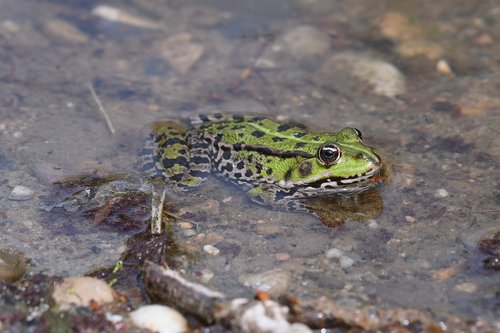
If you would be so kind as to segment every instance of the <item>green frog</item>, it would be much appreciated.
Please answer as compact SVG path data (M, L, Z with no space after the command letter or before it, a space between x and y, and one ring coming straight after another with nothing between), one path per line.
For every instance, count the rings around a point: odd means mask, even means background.
M141 167L150 177L164 179L171 188L182 191L189 191L199 188L211 174L218 176L240 187L247 192L252 200L260 204L283 210L294 211L309 211L301 199L312 197L338 195L353 195L374 187L379 181L382 161L372 148L363 143L362 134L358 129L346 127L335 133L327 133L310 131L300 124L282 123L264 117L222 114L198 115L191 119L191 127L187 129L172 122L159 122L155 123L145 146L140 153Z

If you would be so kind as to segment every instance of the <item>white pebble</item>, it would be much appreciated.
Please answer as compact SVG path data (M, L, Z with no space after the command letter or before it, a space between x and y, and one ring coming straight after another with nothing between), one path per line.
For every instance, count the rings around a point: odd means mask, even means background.
M371 219L368 222L368 227L371 229L376 229L378 227L378 223L375 220Z
M405 215L405 220L410 223L412 223L416 222L416 219L413 217L409 215L407 215L406 217Z
M353 266L354 262L354 260L347 256L344 256L344 255L340 257L340 264L343 269L349 268L349 267Z
M448 196L448 191L446 189L440 188L441 189L437 189L435 193L435 196L438 197L444 198Z
M325 256L328 258L337 258L341 257L343 253L340 249L336 248L332 248L327 250Z
M8 197L9 200L17 201L21 201L33 199L34 193L30 188L23 186L19 185L14 187L14 188L11 192Z
M183 236L186 237L190 237L196 235L196 231L192 229L186 229L182 231Z
M89 306L93 301L97 304L104 304L113 302L114 298L114 291L105 281L90 277L66 277L61 284L56 284L53 291L52 296L59 308L66 309L72 305L81 306Z
M188 331L187 321L179 312L169 307L161 305L147 305L139 308L129 314L132 321L137 327L149 330L149 331L161 333L182 333Z
M203 246L203 251L211 255L215 255L214 256L219 254L220 250L214 246L209 244Z

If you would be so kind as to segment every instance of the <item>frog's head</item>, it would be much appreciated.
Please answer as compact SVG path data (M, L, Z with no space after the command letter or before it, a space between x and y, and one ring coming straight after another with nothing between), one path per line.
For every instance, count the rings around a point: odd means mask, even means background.
M323 194L338 193L353 194L364 190L370 187L370 180L373 176L378 174L382 166L382 162L379 156L368 146L363 143L361 132L354 128L345 128L335 134L326 134L321 136L323 142L315 145L316 152L314 156L308 156L297 160L297 164L289 170L285 178L279 184L284 187L298 187L301 192L313 194L319 192Z

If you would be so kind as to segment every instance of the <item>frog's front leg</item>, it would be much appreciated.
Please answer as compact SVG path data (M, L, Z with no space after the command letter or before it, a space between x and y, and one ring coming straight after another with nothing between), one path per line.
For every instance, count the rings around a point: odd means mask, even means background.
M296 191L295 189L285 189L278 186L274 184L262 184L252 188L247 192L251 200L261 205L269 206L275 209L282 210L290 211L294 211L311 212L302 202L298 200L293 198Z

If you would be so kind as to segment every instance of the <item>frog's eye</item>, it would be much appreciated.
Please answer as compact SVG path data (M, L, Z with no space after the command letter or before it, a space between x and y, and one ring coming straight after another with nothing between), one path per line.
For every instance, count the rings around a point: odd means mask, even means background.
M353 128L357 135L362 142L363 138L362 134L360 130L356 128Z
M318 162L328 167L334 164L339 160L341 155L340 150L335 144L327 143L326 143L319 148L317 156Z

